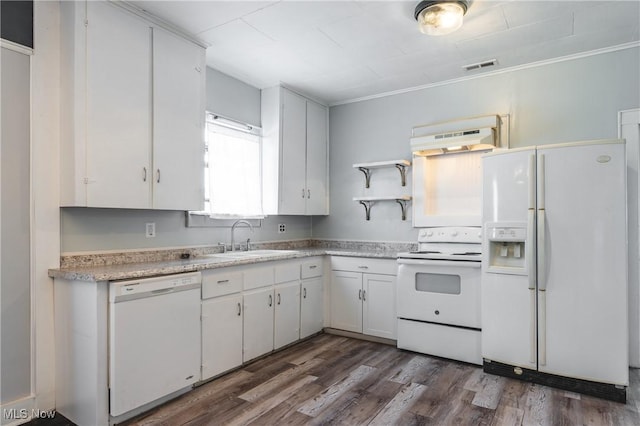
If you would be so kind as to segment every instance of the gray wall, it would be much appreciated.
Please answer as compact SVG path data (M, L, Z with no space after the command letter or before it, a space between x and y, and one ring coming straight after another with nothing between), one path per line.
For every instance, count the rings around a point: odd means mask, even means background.
M208 111L251 124L259 126L261 122L261 112L260 108L261 95L258 89L211 68L207 67L207 89L206 87L207 98L206 107Z
M1 226L0 230L1 240L0 254L1 264L0 289L0 405L30 395L31 391L31 310L30 283L30 99L30 60L29 56L2 48L0 61L2 65L1 80L1 142L0 147L1 193L0 210Z
M364 195L411 194L411 180L406 188L400 187L398 173L395 169L374 171L370 190L365 192L363 174L352 167L353 163L385 160L410 159L409 138L413 126L484 114L511 114L511 147L617 137L617 111L640 107L640 48L624 50L509 72L376 99L332 107L330 111L330 188L331 216L314 218L313 237L367 240L416 241L417 233L411 226L411 214L405 222L400 220L399 206L392 202L374 204L370 222L364 221L364 208L353 201L351 197Z
M191 246L204 245L214 245L218 242L230 243L230 231L229 227L213 228L186 228L185 212L172 211L75 208L62 208L61 213L61 252L74 252ZM260 90L210 68L207 68L207 110L232 118L254 124L260 124ZM273 216L264 220L261 227L255 229L253 233L240 227L236 232L238 242L249 238L255 242L309 238L311 234L311 217ZM145 225L148 221L156 223L156 238L145 238ZM282 234L276 232L279 223L286 223L286 232Z
M118 209L63 208L61 218L61 252L76 252L110 250L215 245L219 242L230 243L230 230L228 226L211 228L185 227L185 212L179 211L131 210ZM235 231L236 243L245 242L248 237L254 242L311 238L311 219L307 217L283 216L272 216L263 220L261 226L255 227L252 233L244 225ZM156 225L156 238L145 238L145 225L153 221ZM283 235L277 232L279 223L286 223L286 231Z

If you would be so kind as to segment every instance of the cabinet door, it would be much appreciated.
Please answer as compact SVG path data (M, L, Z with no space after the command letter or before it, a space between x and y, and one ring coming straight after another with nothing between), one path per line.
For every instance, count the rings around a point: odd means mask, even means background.
M302 281L300 323L300 338L304 338L323 330L323 314L324 310L323 297L323 281L322 277L316 277L314 278L306 279Z
M151 189L151 71L151 28L144 22L105 2L87 2L87 25L86 102L87 142L86 153L87 175L85 179L87 190L87 207L136 208L149 208Z
M242 335L243 331L242 302L242 294L210 299L202 303L202 379L206 380L238 366L242 365L242 348L243 342Z
M396 276L372 274L363 274L363 333L374 336L392 339L396 339L397 320L396 315Z
M307 101L306 157L306 186L307 190L306 215L328 215L327 188L327 108L312 101Z
M244 293L243 297L244 309L243 344L243 362L256 358L273 350L274 339L274 294L273 287L267 287L262 289Z
M204 202L204 129L205 107L204 103L205 87L205 53L203 48L159 28L153 28L153 103L154 109L153 132L153 207L157 209L180 210L202 210Z
M280 208L278 214L304 215L307 195L305 181L306 171L306 100L300 96L282 88L281 147L280 155L281 161L279 200Z
M332 271L331 282L331 327L338 329L362 333L362 273L339 271Z
M300 336L300 285L299 280L287 283L281 284L275 286L275 301L274 324L274 348L277 349L299 340Z

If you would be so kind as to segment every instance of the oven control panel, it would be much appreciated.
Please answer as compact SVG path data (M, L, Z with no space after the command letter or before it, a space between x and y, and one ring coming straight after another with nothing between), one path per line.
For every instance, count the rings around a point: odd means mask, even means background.
M418 237L418 242L422 243L430 242L428 243L443 242L476 243L482 243L482 227L435 227L433 228L424 228L420 229Z

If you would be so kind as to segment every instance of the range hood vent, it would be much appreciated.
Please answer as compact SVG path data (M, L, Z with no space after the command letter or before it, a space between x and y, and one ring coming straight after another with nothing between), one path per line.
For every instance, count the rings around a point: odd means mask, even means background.
M412 151L414 155L423 156L437 155L469 151L490 150L500 145L499 133L501 120L499 116L480 117L413 128L413 136L410 141Z

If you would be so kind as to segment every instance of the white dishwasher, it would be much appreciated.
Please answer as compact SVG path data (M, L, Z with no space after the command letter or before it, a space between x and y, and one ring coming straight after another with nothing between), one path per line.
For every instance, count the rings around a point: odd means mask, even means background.
M111 282L109 289L109 362L110 415L116 417L170 394L191 386L200 378L200 299L201 273L195 272L145 279Z

